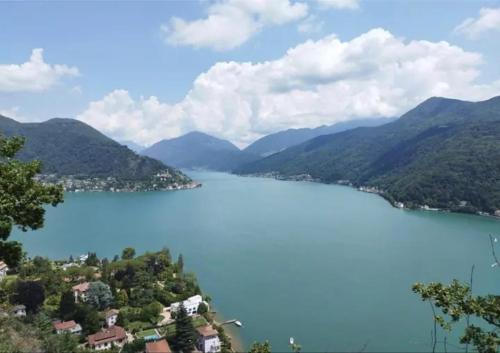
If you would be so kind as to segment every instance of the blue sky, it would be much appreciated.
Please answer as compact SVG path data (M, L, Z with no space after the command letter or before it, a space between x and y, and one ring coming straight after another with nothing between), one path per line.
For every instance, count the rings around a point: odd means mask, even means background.
M397 115L429 96L438 94L474 100L500 94L500 1L375 1L335 0L311 1L273 0L273 7L258 0L223 0L215 2L202 1L127 2L1 2L2 26L0 33L0 112L23 121L41 121L57 116L77 118L94 126L113 138L147 144L196 129L229 139L242 146L267 133L290 127L312 126L357 118ZM32 68L24 66L36 48L43 48L43 66ZM65 65L64 69L56 69L54 65Z

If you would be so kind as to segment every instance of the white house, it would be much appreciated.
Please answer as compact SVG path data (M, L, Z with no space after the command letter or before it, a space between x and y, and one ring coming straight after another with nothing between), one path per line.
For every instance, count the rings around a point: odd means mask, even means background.
M111 327L115 325L118 317L119 311L115 309L109 309L105 314L106 323L107 327Z
M85 282L74 286L72 288L74 295L75 299L75 303L81 302L85 302L86 300L86 294L90 286L89 282Z
M7 265L7 264L2 261L0 261L0 280L2 280L7 274L7 272L9 269Z
M26 309L25 305L17 305L12 308L12 312L14 316L18 317L22 317L26 316Z
M195 295L183 301L182 303L186 310L189 316L193 316L192 315L197 313L199 305L203 302L201 295ZM180 308L181 302L171 303L171 312L177 312Z
M53 324L55 330L57 334L62 334L68 332L68 333L79 334L82 332L82 327L74 321L73 320L69 321L57 322Z
M211 353L220 352L221 348L221 345L218 333L211 325L206 325L208 326L204 326L197 328L198 334L197 348L203 353Z

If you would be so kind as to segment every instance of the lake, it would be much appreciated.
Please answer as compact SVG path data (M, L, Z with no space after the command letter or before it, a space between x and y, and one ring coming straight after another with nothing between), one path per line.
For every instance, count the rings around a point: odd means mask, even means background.
M32 255L44 255L54 258L65 258L91 251L109 259L129 245L139 252L152 251L168 246L174 256L183 253L186 268L197 274L203 291L211 296L217 309L228 319L239 319L245 326L237 331L246 348L254 341L269 339L275 351L289 351L288 342L291 335L307 351L429 351L432 318L429 306L411 292L411 284L417 281L450 281L454 278L468 280L471 267L475 263L474 291L478 293L499 293L498 272L493 269L488 234L500 234L500 221L477 216L395 209L380 197L342 186L242 177L221 173L193 172L189 175L204 184L200 189L170 192L130 193L90 193L66 194L66 203L48 211L45 229L15 235Z

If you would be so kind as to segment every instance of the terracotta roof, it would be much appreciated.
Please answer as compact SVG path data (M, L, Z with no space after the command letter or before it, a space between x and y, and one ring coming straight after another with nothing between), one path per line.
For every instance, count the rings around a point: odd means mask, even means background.
M215 336L219 334L218 333L211 325L208 325L204 326L197 328L198 333L202 336L205 337Z
M69 321L66 321L62 322L54 323L54 328L57 330L68 330L75 327L77 325L75 321L73 320Z
M146 353L171 353L171 350L168 342L164 339L161 340L152 342L147 342L146 345Z
M86 292L89 288L90 285L89 282L83 282L85 283L81 283L72 287L73 291Z
M109 310L105 313L105 315L106 319L114 315L118 315L119 314L119 310L115 309L111 309Z
M0 270L5 269L3 268L8 268L7 264L5 262L1 261L0 262Z
M88 336L88 342L90 346L96 346L94 345L122 340L126 338L126 331L122 327L118 326L114 326L109 328Z

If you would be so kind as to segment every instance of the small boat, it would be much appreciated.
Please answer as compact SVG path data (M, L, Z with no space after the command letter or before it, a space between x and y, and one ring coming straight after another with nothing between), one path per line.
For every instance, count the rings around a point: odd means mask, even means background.
M242 327L242 323L239 321L235 321L234 324L238 327Z

